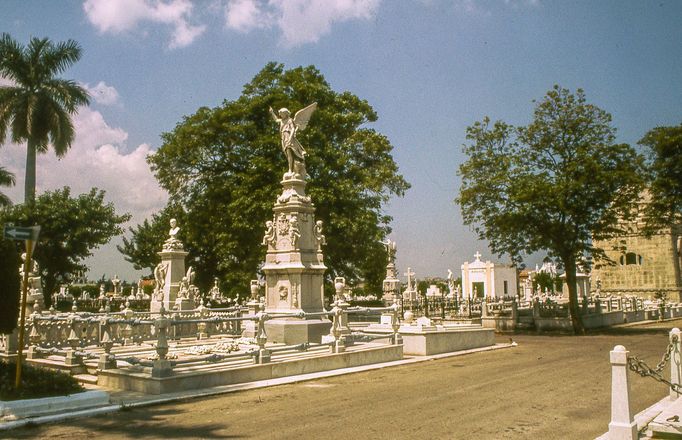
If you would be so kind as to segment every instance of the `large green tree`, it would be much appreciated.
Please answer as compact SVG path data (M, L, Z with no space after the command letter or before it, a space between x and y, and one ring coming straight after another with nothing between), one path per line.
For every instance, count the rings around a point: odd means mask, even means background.
M73 81L56 77L81 58L81 47L73 40L55 43L47 39L32 38L27 46L23 46L12 38L9 34L3 33L0 37L0 75L12 81L14 85L0 87L0 142L4 141L9 130L11 134L11 140L16 143L27 143L27 151L25 185L25 203L31 203L35 198L36 174L36 153L46 153L50 144L58 157L64 156L70 147L75 135L71 117L77 111L78 107L89 103L89 98L85 89Z
M88 193L72 197L69 187L58 190L45 192L37 197L32 207L25 204L13 206L0 215L1 222L25 226L37 224L41 226L40 236L33 256L38 264L47 304L59 284L69 282L74 274L87 268L83 263L84 259L92 255L94 249L106 243L113 237L123 232L121 225L130 219L130 214L117 214L112 203L104 203L104 191L94 188Z
M14 175L8 171L3 167L0 166L0 186L9 187L14 185L15 183ZM11 205L11 201L7 195L0 193L0 208L7 207Z
M551 257L560 260L565 269L573 327L576 334L584 331L577 305L576 268L588 256L602 258L605 252L592 246L594 240L606 239L621 232L619 220L631 218L638 192L642 189L642 159L630 145L614 143L616 131L607 112L587 102L583 91L578 89L575 94L556 85L535 107L532 122L526 126L515 127L500 121L493 123L487 117L468 128L464 153L469 157L459 168L462 184L457 201L461 206L465 223L472 225L480 238L488 241L492 251L501 254L508 253L516 259L524 252L547 251Z
M273 203L281 190L280 181L288 166L281 150L278 128L271 118L267 108L287 107L293 112L313 102L318 102L318 108L305 131L297 135L307 150L306 166L309 176L307 190L316 206L316 217L325 222L327 277L344 276L350 284L361 278L378 290L385 270L385 255L380 241L387 235L391 218L381 209L392 195L402 196L409 187L391 156L392 146L387 138L368 126L378 118L368 103L349 92L335 93L317 69L311 66L285 70L281 64L269 63L244 88L240 97L214 108L201 108L178 124L172 132L163 134L163 145L148 160L162 187L169 192L171 203L183 207L185 222L180 224L186 246L195 265L199 284L207 287L215 276L221 278L225 291L246 293L249 279L255 278L266 249L261 245L265 221L271 218ZM152 227L142 224L122 251L132 259L140 252L142 237ZM156 218L165 224L167 215ZM158 251L156 247L144 255Z
M650 198L644 212L647 223L646 231L652 233L663 228L669 228L673 225L680 225L682 221L682 123L678 126L658 127L651 130L639 141L640 145L646 147L648 155L648 166L650 173L650 179L648 187Z

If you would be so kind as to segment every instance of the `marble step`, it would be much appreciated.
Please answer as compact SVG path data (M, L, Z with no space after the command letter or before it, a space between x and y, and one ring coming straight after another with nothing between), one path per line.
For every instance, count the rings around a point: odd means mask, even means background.
M653 438L682 439L682 398L679 398L672 403L650 422L646 433Z

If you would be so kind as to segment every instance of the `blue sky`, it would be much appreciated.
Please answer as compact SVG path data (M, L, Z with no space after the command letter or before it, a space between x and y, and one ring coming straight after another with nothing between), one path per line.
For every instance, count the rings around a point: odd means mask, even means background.
M4 1L0 29L25 44L31 36L78 40L84 50L83 58L63 75L87 85L93 94L93 104L76 116L77 138L70 155L58 162L51 153L38 159L38 191L69 185L80 193L92 186L101 187L119 208L134 214L134 224L162 207L167 197L158 187L142 158L160 146L160 135L201 106L214 106L239 97L242 87L269 61L283 62L286 67L315 64L336 91L348 90L369 101L380 117L372 127L386 135L394 146L394 157L412 188L404 198L392 200L386 211L394 217L392 239L398 242L398 265L402 273L410 266L419 276L445 276L449 267L455 271L478 250L489 259L498 260L463 222L454 202L460 183L455 171L464 158L461 152L466 127L486 115L514 124L528 123L535 99L539 99L555 84L585 90L588 100L611 113L621 142L634 143L653 126L680 124L682 115L682 1L625 1L317 0L131 0L73 1ZM115 274L132 280L136 273L110 245L91 259L92 277ZM23 147L5 144L0 150L0 163L17 173L17 187L8 192L17 202L23 198Z

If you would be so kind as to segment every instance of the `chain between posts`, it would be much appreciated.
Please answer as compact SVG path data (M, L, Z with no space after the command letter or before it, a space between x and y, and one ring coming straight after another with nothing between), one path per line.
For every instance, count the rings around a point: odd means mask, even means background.
M655 368L652 368L642 360L634 356L629 356L627 360L628 366L629 369L642 377L650 377L657 381L665 384L671 387L672 390L679 393L682 393L682 384L672 383L664 378L661 374L664 368L669 361L673 350L678 341L678 336L672 336L665 352L660 362L656 366Z

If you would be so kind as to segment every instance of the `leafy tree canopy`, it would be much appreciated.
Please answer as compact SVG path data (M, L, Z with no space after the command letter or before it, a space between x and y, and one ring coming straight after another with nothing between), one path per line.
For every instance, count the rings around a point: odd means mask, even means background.
M73 273L87 269L82 260L92 255L92 250L108 242L112 237L122 233L121 224L131 219L129 214L117 215L112 203L104 203L104 191L93 188L89 193L71 197L70 188L66 187L59 190L45 192L36 198L32 209L26 205L15 205L0 215L0 223L11 223L22 226L41 225L40 237L33 255L39 266L46 303L49 304L51 295L59 284L69 282Z
M577 307L576 266L586 254L601 258L605 253L592 245L594 240L602 240L621 232L619 220L631 218L633 205L642 187L643 160L630 145L614 143L616 131L607 112L587 102L583 91L578 89L575 94L556 85L535 107L532 123L526 126L515 127L500 121L492 123L488 117L467 128L467 141L464 150L469 159L458 168L463 182L457 200L461 207L465 223L473 226L480 238L488 241L493 252L510 254L517 262L522 252L548 251L549 255L560 260L566 271L574 330L580 334L583 330Z
M239 98L211 109L202 107L179 123L173 131L163 135L163 146L148 160L162 187L169 192L171 205L181 206L185 214L180 226L201 287L209 286L214 276L218 276L225 291L247 293L249 279L254 279L265 254L265 248L260 245L264 230L264 222L271 218L273 202L281 191L280 180L287 167L277 127L267 109L286 107L294 112L313 102L318 102L318 108L306 130L297 135L307 150L308 192L316 206L316 218L324 221L326 238L325 263L328 267L327 277L344 276L350 284L362 278L375 289L379 290L386 259L380 242L389 231L390 218L381 209L392 195L402 196L409 187L391 156L392 146L387 138L367 126L378 118L370 104L351 93L333 91L318 70L311 66L285 70L281 64L269 63L244 88ZM150 235L168 229L165 210L149 223L140 225L122 250L136 265L149 267L157 260L148 259L160 249Z
M678 126L666 127L657 127L651 130L640 140L639 144L647 148L649 162L650 180L648 187L651 196L644 213L647 221L647 227L645 231L651 233L662 228L669 228L675 224L680 224L682 220L682 123Z

